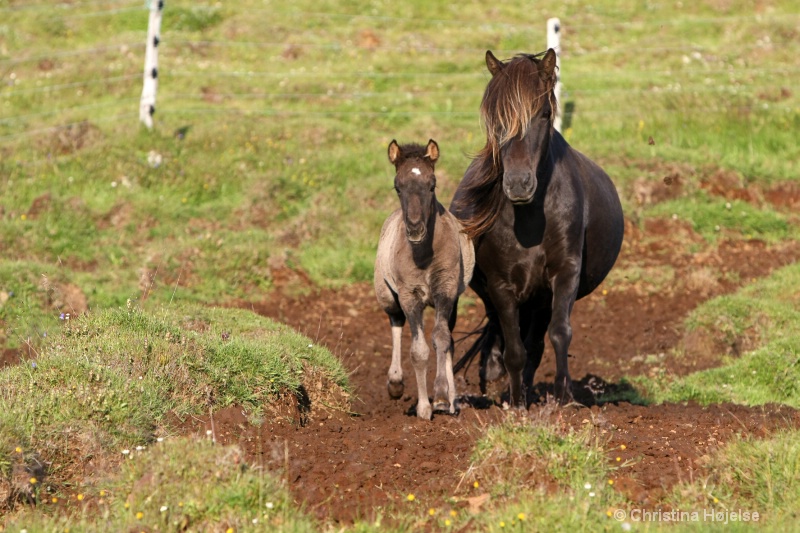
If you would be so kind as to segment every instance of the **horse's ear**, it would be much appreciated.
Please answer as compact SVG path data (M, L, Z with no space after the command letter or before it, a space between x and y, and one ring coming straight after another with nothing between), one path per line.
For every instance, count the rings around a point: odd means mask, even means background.
M557 60L556 52L551 48L549 48L541 60L539 73L542 80L546 82L553 80L555 80L556 58Z
M504 68L503 63L494 56L490 50L487 50L486 55L486 61L487 67L493 77Z
M431 162L434 163L438 160L439 154L439 148L437 143L431 138L428 143L425 156L430 159Z
M398 161L401 155L401 150L399 146L396 141L397 140L392 140L388 147L388 157L391 163L394 164Z

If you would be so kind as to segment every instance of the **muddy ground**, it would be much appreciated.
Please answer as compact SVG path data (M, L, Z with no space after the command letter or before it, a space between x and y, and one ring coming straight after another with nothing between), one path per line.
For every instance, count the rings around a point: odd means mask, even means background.
M284 476L296 499L319 516L344 522L373 517L376 508L392 505L412 493L427 506L440 508L452 505L452 496L465 496L471 488L464 480L474 443L487 425L501 421L508 413L480 395L475 365L457 379L462 408L457 416L436 415L432 421L420 421L411 414L416 401L414 374L405 355L406 394L398 401L389 400L385 385L392 343L387 319L377 307L371 284L359 284L340 290L313 291L301 275L282 271L278 288L266 302L250 307L257 312L286 323L328 348L342 359L350 373L356 399L352 405L353 415L312 405L312 415L301 425L299 412L268 420L262 427L251 426L242 410L233 407L214 414L214 432L221 442L240 443L252 458ZM653 221L646 230L629 225L619 266L671 265L675 278L658 288L637 282L619 283L598 291L576 304L573 319L574 334L570 363L576 396L590 406L597 394L617 385L621 377L660 373L679 375L718 365L720 353L737 353L743 346L721 346L716 339L694 339L683 331L683 318L704 300L730 291L798 258L800 249L796 244L769 246L759 241L724 241L702 253L681 253L696 236L677 221ZM745 407L726 403L704 407L693 404L669 404L646 407L623 402L583 407L552 408L544 401L532 406L526 416L547 416L557 423L575 428L591 423L605 441L612 466L627 465L615 471L616 487L635 503L655 505L675 483L705 475L704 458L737 434L765 436L781 427L800 425L800 414L784 406ZM458 322L456 338L479 326L484 313L480 302L468 306ZM536 379L539 391L545 395L554 375L554 359L549 344ZM184 429L202 431L212 428L208 419L187 421ZM469 339L456 345L457 359L468 348ZM429 362L429 388L433 386L434 359ZM685 347L686 356L675 356L675 348ZM407 330L403 346L410 345Z

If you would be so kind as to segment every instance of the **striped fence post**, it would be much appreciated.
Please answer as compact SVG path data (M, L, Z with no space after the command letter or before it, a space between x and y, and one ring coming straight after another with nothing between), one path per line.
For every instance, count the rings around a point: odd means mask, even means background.
M148 32L143 79L143 89L140 101L140 121L145 124L148 129L153 127L153 116L155 112L155 105L158 80L158 47L160 39L160 30L164 0L149 0L149 13Z
M559 18L550 18L547 22L547 49L552 48L556 53L556 61L557 71L556 83L554 91L558 107L554 123L554 127L557 131L561 132L563 109L561 99L561 76L560 61L561 49L560 42L561 24Z

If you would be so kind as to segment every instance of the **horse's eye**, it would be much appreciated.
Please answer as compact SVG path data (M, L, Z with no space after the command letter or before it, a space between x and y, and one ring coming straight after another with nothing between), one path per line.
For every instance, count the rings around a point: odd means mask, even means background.
M437 187L435 186L437 185L433 184L430 189L431 192L434 192L435 188Z
M394 188L395 192L399 195L400 194L400 190L399 188L395 186Z

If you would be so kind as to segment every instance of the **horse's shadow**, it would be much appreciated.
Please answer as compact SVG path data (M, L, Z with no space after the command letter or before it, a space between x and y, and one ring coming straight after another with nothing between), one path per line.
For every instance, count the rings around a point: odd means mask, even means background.
M641 393L631 383L624 379L616 382L607 381L601 377L593 374L587 374L581 379L572 381L572 391L575 404L587 407L600 406L610 403L616 405L621 402L637 405L646 405L647 401ZM535 384L532 391L528 391L527 400L528 408L533 404L554 401L555 387L553 382L540 382Z
M624 379L616 382L610 382L595 374L588 374L582 378L572 382L572 389L574 405L586 407L599 406L610 404L628 403L635 405L647 405L647 399L631 383ZM456 413L449 413L436 411L433 415L457 416L463 408L470 408L478 410L486 410L509 403L509 393L506 386L505 391L498 395L474 395L466 394L458 397ZM541 405L555 401L554 383L550 382L538 382L526 393L526 407L529 408L533 405ZM406 412L406 416L416 416L416 404L412 404Z

